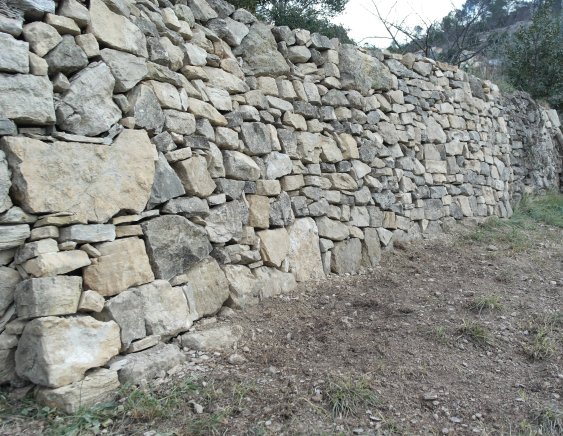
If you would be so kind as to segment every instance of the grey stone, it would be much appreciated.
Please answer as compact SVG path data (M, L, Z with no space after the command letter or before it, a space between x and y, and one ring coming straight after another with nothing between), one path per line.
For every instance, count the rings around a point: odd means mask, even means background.
M60 2L57 13L62 16L70 18L74 20L79 27L85 27L90 21L90 15L88 9L76 0L64 0Z
M131 89L147 75L148 71L145 59L131 54L116 50L110 49L104 49L99 52L102 60L106 63L115 79L115 86L114 90L116 93L129 91Z
M128 98L130 106L129 116L135 117L135 127L145 129L150 133L159 133L163 128L165 121L165 117L160 105L152 88L148 85L142 83L134 87L132 91L128 94Z
M144 320L147 335L158 335L166 339L173 337L180 333L188 330L192 324L192 318L191 314L193 310L191 306L189 307L182 288L176 287L172 287L168 281L164 280L157 280L151 283L131 289L140 299L142 307L141 316Z
M270 225L275 227L282 226L289 226L295 221L295 217L293 211L291 207L291 200L289 196L286 192L282 192L276 201L270 203Z
M89 136L96 136L106 131L121 118L121 111L112 98L115 81L106 64L102 63L90 65L70 79L70 89L63 94L57 106L57 122L62 129L75 134Z
M41 18L45 13L55 13L55 2L52 0L7 0L7 5L13 10L21 12L27 19L32 20L37 20Z
M159 158L155 165L155 175L150 197L147 205L147 209L151 209L174 198L185 194L185 190L180 179L168 163L168 162L162 153L159 153Z
M154 271L157 278L169 280L183 273L196 263L208 256L212 248L204 229L192 223L185 218L175 215L169 215L156 218L142 223L142 227L146 237L148 254Z
M356 238L352 238L348 240L336 243L332 251L332 259L331 266L332 272L339 274L343 274L347 273L351 274L357 272L361 266L362 256L362 248L360 240Z
M123 51L146 58L148 57L145 37L139 28L124 16L115 13L110 10L102 0L90 0L90 9L91 21L89 27L90 32L94 34L99 41L108 47Z
M224 18L229 16L235 11L235 7L230 3L224 0L207 0L207 3L215 10L219 17Z
M212 258L207 258L196 264L186 273L188 285L184 286L184 291L190 308L190 312L194 320L199 318L216 314L221 308L229 296L229 284L224 273L219 266L216 260Z
M122 349L126 349L134 340L144 338L146 335L145 321L143 315L143 305L139 295L131 290L126 290L105 302L102 312L92 315L97 319L101 321L108 321L112 320L119 324Z
M206 230L211 242L218 243L226 243L232 240L238 241L242 237L243 225L243 215L241 209L241 203L238 201L231 201L211 209L208 216L205 218Z
M4 117L10 119L18 124L35 125L45 125L54 124L56 118L55 115L52 84L46 76L24 75L12 75L0 74L0 113Z
M243 331L242 327L238 325L220 325L218 326L211 326L202 330L187 333L181 336L180 339L183 347L186 347L193 350L204 351L225 351L232 350L237 344L241 340Z
M18 40L12 36L4 33L0 33L0 45L2 49L0 52L0 71L10 73L20 73L27 74L29 71L29 44L26 42Z
M261 172L257 164L249 156L237 151L225 150L223 154L226 177L238 180L245 181L259 180Z
M17 134L17 128L14 122L6 118L0 117L0 136L18 135Z
M118 370L119 383L123 384L136 384L160 377L164 377L169 370L184 363L187 357L176 345L170 344L160 344L147 350L118 357L111 364L110 369L115 368Z
M325 278L319 246L319 235L317 226L314 220L310 218L303 218L295 220L288 230L289 236L289 267L298 282L314 279Z
M15 17L11 18L4 15L0 15L0 32L6 33L11 35L18 38L21 34L23 29L23 17Z
M0 226L0 250L6 250L11 248L15 248L23 244L26 239L30 236L30 230L29 225L25 224L20 224L18 225L4 225Z
M6 349L0 350L0 385L2 385L10 382L13 380L17 379L17 376L15 368L15 349Z
M365 53L363 53L355 46L348 44L341 44L339 51L339 55L340 61L339 66L341 75L340 79L343 89L356 89L364 95L366 95L370 89L381 90L387 90L391 89L393 82L391 73L387 67L377 59Z
M35 319L26 324L16 352L16 368L19 376L40 385L54 388L61 387L82 379L86 371L106 364L110 358L118 354L120 349L119 328L115 322L100 322L88 316L76 316L67 318L51 317L46 317Z
M91 243L112 241L116 238L115 226L111 224L96 224L86 225L79 224L66 227L60 229L59 238L59 242L74 241L78 243Z
M81 295L78 307L78 312L93 312L97 313L102 311L104 307L105 301L104 297L98 293L94 291L90 290L84 290ZM84 246L80 248L84 250Z
M199 21L206 22L219 16L217 14L205 0L188 0L188 4L193 13L194 18Z
M238 308L250 307L259 303L259 293L261 284L252 273L250 269L243 265L226 265L222 267L229 284L230 295L227 304L229 307Z
M265 175L267 179L277 179L286 175L290 175L293 169L293 165L290 157L286 154L281 153L277 152L272 152L265 157L264 162L266 169L266 173Z
M91 222L106 222L121 210L137 213L144 209L150 194L154 175L154 146L150 142L145 132L136 130L124 130L110 147L103 145L57 142L48 143L21 137L2 138L0 143L7 156L12 172L12 189L14 197L26 211L37 213L49 213L62 211L73 212Z
M192 135L196 130L196 123L195 118L193 114L175 110L168 109L164 111L165 119L165 127L171 132L176 133L182 135Z
M253 272L259 284L260 299L269 298L277 295L286 294L294 290L297 285L295 276L291 273L287 273L274 268L264 266L255 269Z
M316 223L318 227L318 233L321 237L335 241L341 241L349 237L350 232L349 227L345 224L339 221L333 220L327 217L322 217L318 219L317 218Z
M207 160L202 156L194 156L194 157L174 163L173 166L181 181L185 190L188 194L204 198L212 194L216 186L208 171Z
M36 395L36 401L41 404L50 408L54 408L59 409L69 414L77 413L81 408L87 409L100 403L106 403L112 400L116 394L120 386L117 371L100 368L88 373L84 379L59 388L51 389L42 387L37 390Z
M207 27L214 31L217 35L231 46L234 47L238 46L249 32L249 30L247 26L230 18L226 17L227 18L219 18L211 20L207 23Z
M22 281L16 287L14 294L18 318L25 319L47 316L66 315L73 314L77 312L80 296L82 289L82 278L70 276L58 276L54 277L34 278Z
M188 218L197 217L195 216L206 217L209 213L209 206L206 200L195 197L183 197L170 200L166 204L162 209L162 213L169 214L182 215Z
M273 147L270 129L265 124L259 123L244 123L241 129L242 135L245 145L245 150L251 155L263 155L271 152Z
M88 256L84 251L76 250L41 254L23 264L24 270L33 277L41 277L65 274L83 267L90 265L91 261L89 260Z
M13 302L14 300L14 292L17 285L22 279L19 273L15 270L4 266L0 266L0 316L4 313Z
M48 71L50 75L53 75L60 72L66 75L70 75L73 73L82 69L88 65L88 58L82 49L76 44L73 36L69 35L64 35L62 41L44 57L48 65Z
M362 265L368 267L373 267L378 265L381 259L381 246L379 236L376 229L372 228L365 228L364 231L364 239L362 243Z
M277 49L277 44L269 26L261 23L254 23L249 32L240 45L233 50L234 56L241 56L244 60L243 70L248 74L252 74L256 76L277 76L289 73L289 67L283 56Z
M11 186L11 173L8 167L8 164L4 152L0 150L0 213L1 213L9 209L12 205L11 199L9 195L9 191ZM4 223L7 221L4 219L0 219L0 223Z

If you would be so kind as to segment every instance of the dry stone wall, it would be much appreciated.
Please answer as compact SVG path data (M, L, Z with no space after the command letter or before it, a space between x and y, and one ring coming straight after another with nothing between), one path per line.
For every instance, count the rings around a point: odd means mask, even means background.
M552 137L560 134L557 118L522 95L503 100L496 86L420 56L370 52L303 30L271 27L222 0L61 0L0 0L0 383L35 384L39 401L71 412L106 398L121 383L155 377L186 359L183 349L199 342L188 330L199 319L217 314L223 307L242 308L293 289L297 282L325 278L328 273L352 274L378 264L383 246L443 231L459 220L511 216L513 195L527 189L556 187L560 163ZM526 160L540 153L542 166ZM215 340L228 340L221 332Z

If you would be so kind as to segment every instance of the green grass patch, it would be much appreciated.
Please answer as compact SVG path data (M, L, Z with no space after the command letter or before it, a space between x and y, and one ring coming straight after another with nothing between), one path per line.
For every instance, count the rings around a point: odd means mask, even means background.
M563 228L563 194L552 192L550 192L545 195L534 197L525 196L518 205L515 210L515 216L513 219L519 220L525 218Z
M325 391L324 396L330 408L331 412L334 417L346 417L350 415L357 416L365 412L366 408L375 407L379 404L377 397L366 379L364 378L358 380L346 379L337 379L329 381Z
M464 320L462 325L458 329L457 331L459 335L466 338L470 341L477 345L482 346L490 345L492 341L489 330L487 328L476 322Z
M486 295L481 295L474 298L474 300L469 303L469 309L475 312L480 314L485 311L500 311L504 308L499 297L493 294L488 294Z

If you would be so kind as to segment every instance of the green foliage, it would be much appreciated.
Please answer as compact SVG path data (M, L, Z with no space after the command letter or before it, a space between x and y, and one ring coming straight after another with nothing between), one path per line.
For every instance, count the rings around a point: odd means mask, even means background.
M511 42L507 45L506 60L506 72L512 84L519 89L527 91L535 98L546 99L554 108L563 109L563 51L563 29L561 16L553 13L554 0L548 0L540 7L534 16L531 25L515 33Z
M491 340L489 331L483 326L477 322L469 321L464 320L462 325L457 330L458 334L466 338L475 344L481 346L491 345Z
M352 42L347 34L347 29L330 21L334 17L343 12L349 0L306 0L302 1L296 0L236 0L231 2L237 7L242 7L256 14L262 19L278 26L287 26L293 29L299 28L306 29L312 32L318 32L330 38L337 37L343 42Z
M497 295L491 294L477 296L469 305L469 309L480 314L485 311L498 311L502 310L503 306L500 299Z
M355 380L349 379L330 380L324 394L334 417L346 417L350 415L357 415L361 413L365 413L365 409L371 407L376 407L379 403L377 398L366 379Z

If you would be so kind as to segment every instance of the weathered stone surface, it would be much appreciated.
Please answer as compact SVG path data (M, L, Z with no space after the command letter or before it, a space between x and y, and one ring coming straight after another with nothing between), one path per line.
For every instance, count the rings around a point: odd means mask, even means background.
M436 143L446 143L447 137L444 131L438 122L432 117L428 117L425 122L426 126L426 134L429 142Z
M270 130L264 123L244 123L242 126L242 135L247 153L251 155L262 155L271 152L273 147Z
M142 227L146 237L148 254L154 271L157 278L169 280L178 275L183 273L196 263L208 256L212 248L204 229L192 223L185 218L175 215L169 215L156 218L143 223Z
M37 20L41 18L45 13L55 13L55 2L52 0L9 0L7 3L13 10L23 14L25 18L32 20Z
M224 164L226 175L226 177L243 181L253 181L259 179L261 172L257 164L249 156L237 151L225 150L227 151L223 151Z
M148 56L145 37L139 28L124 16L114 13L106 6L102 0L90 0L90 9L91 21L89 27L89 31L95 35L98 40L108 47L130 53L147 58Z
M188 4L192 11L195 19L200 21L205 22L218 17L217 13L211 7L205 0L188 0Z
M297 285L295 276L291 273L286 273L274 268L264 266L264 267L257 268L253 271L259 284L259 293L261 299L268 298L281 294L285 294L294 290Z
M222 267L229 285L230 296L226 304L230 307L236 308L238 309L256 305L259 301L259 293L261 286L261 282L258 281L249 268L243 265L226 265Z
M57 122L62 129L75 134L89 136L96 136L106 131L121 118L121 111L112 99L115 81L107 65L101 62L89 66L71 78L69 89L63 95L57 106Z
M100 322L88 316L80 316L67 318L51 317L38 318L29 322L25 327L16 352L16 366L18 375L37 384L53 388L60 387L81 380L87 370L104 365L112 357L118 354L121 343L119 337L119 326L114 322Z
M206 217L209 213L209 207L208 203L205 199L201 199L197 197L183 197L170 200L166 204L161 210L162 213L167 214L183 215L188 218L197 217L195 216Z
M225 117L218 112L211 104L195 99L191 99L188 109L195 117L208 119L212 125L217 126L227 126L228 123Z
M237 241L242 237L243 227L243 215L240 202L236 201L231 201L211 209L208 216L205 219L207 233L211 242L218 243L226 243L232 240Z
M135 117L135 127L149 130L149 133L159 133L163 128L165 121L165 116L160 106L152 87L141 83L136 86L128 95L128 99L130 107L128 115Z
M100 312L103 310L105 302L104 298L98 293L94 291L90 290L86 290L81 293L79 302L78 307L78 312L93 312L95 313Z
M335 241L341 241L349 237L350 232L349 227L345 224L339 221L334 220L327 217L322 217L318 219L317 218L316 223L318 227L318 233L321 237Z
M26 239L30 236L30 230L29 225L25 224L20 224L16 225L4 225L0 226L0 250L5 250L17 247L23 244Z
M13 190L15 197L26 211L34 213L74 212L92 222L105 222L122 209L138 213L144 209L150 194L154 175L154 146L149 140L145 131L124 130L111 147L99 145L60 142L46 143L28 138L16 137L2 138L1 147L6 153L12 172Z
M85 27L90 21L90 15L88 9L76 0L64 0L60 2L57 13L62 16L70 18L75 21L77 25L81 27Z
M126 290L105 302L102 312L92 315L97 319L101 321L114 321L119 325L122 349L126 349L134 340L143 338L147 335L145 325L143 310L143 303L139 295L131 290Z
M193 134L196 130L196 122L195 118L193 114L175 110L168 109L164 111L165 119L165 128L172 132L183 135L189 135Z
M77 312L80 296L82 289L82 278L74 276L58 276L54 277L34 278L22 281L16 287L14 294L18 318L25 319L46 316L52 316L73 314Z
M217 326L212 326L203 330L187 333L180 337L182 346L193 350L206 351L225 351L232 350L241 339L243 331L242 327L238 325L221 325Z
M183 291L181 287L172 287L168 281L164 280L157 280L153 282L136 288L131 289L139 298L141 302L141 316L144 320L147 335L159 335L165 339L176 336L177 334L188 330L192 324L192 319L193 308L189 306Z
M110 369L114 368L118 370L118 376L121 384L136 384L159 377L164 377L169 370L185 362L186 356L176 345L170 344L158 344L157 346L141 352L120 356L112 361Z
M266 167L266 172L265 177L268 179L277 179L286 175L291 174L293 167L290 157L286 154L281 153L273 151L264 159L264 163Z
M207 258L198 263L189 270L186 274L188 281L188 285L184 286L184 292L187 298L190 309L190 313L195 319L216 314L229 297L229 284L223 272L216 261L211 258Z
M269 198L265 196L253 195L248 195L247 199L249 210L248 226L249 225L256 228L265 229L269 227L270 221L270 207Z
M13 380L17 377L15 367L15 349L11 348L12 349L0 349L0 386Z
M206 25L217 34L222 39L228 44L233 47L238 46L249 32L248 27L244 24L227 17L223 19L221 18L212 20Z
M115 86L114 90L116 93L125 92L131 89L147 75L148 71L145 59L128 53L111 49L104 49L99 52L102 59L108 66L115 80Z
M379 236L376 229L372 228L365 228L364 231L364 239L362 245L362 265L368 267L373 267L378 265L381 259L381 246Z
M361 266L362 256L362 248L360 240L356 238L352 238L348 240L336 243L332 251L332 259L331 266L332 272L337 274L354 273L358 271Z
M62 38L55 28L44 22L37 21L25 25L23 29L23 35L25 39L29 44L32 51L40 57L44 56L61 42Z
M12 303L14 300L14 292L17 285L22 279L20 275L16 270L6 267L2 266L0 269L0 317Z
M306 281L312 279L319 279L325 277L319 248L319 235L317 226L314 220L310 218L303 218L295 220L288 230L289 236L289 259L290 271L294 274L297 281Z
M174 163L173 166L181 181L185 190L188 194L204 198L212 194L216 187L216 185L209 173L205 157L201 156L194 156L194 157Z
M60 229L59 238L59 242L74 241L78 243L91 243L112 241L116 238L115 226L111 224L92 224L88 225L79 224L66 227Z
M55 123L55 115L52 84L46 76L24 75L14 75L0 74L0 114L4 117L12 120L18 124L42 125Z
M154 280L154 276L151 269L143 241L138 238L126 238L100 244L97 248L101 254L96 263L93 264L84 270L84 286L88 289L94 290L104 296L111 296L119 293L132 286L143 284Z
M260 239L260 253L265 264L271 266L280 267L282 263L286 258L289 253L289 234L285 228L279 228L281 229L267 230L257 232L257 235Z
M24 270L33 277L48 277L67 273L89 265L92 263L85 252L80 250L70 250L72 251L67 251L52 253L41 254L35 258L29 260L23 264Z
M365 96L370 89L381 90L389 90L392 86L392 75L388 68L381 62L375 58L365 53L363 53L355 46L348 44L341 44L339 52L340 64L339 62L341 84L344 89L357 89Z
M0 45L2 49L0 52L0 71L10 73L20 73L27 74L29 71L29 43L15 39L14 37L5 33L0 33Z
M163 154L159 152L159 158L156 163L154 180L149 200L147 205L147 209L151 209L158 205L185 194L185 190L181 180L170 166L167 160Z
M9 209L12 205L11 199L9 195L9 191L11 186L11 173L9 169L5 154L4 152L0 150L0 213L1 213ZM7 219L0 219L0 222L7 223Z
M289 196L286 192L282 192L279 196L278 199L270 204L270 226L289 226L294 222L295 218L291 205L291 200Z
M256 23L252 25L247 36L243 39L241 44L232 51L237 56L241 56L244 60L243 70L248 74L252 74L258 76L277 76L289 73L289 67L283 56L277 49L277 44L269 26L262 23Z
M82 49L76 44L73 36L69 35L64 35L62 41L44 57L48 65L48 72L52 75L60 72L66 75L69 75L84 68L88 65L88 58Z
M45 388L39 388L36 394L36 398L37 402L48 407L59 409L70 414L76 413L80 408L89 408L97 404L111 401L115 395L120 386L117 371L103 368L99 368L89 373L83 380L77 381L68 385L53 389Z
M228 72L218 68L208 67L204 67L203 69L207 75L209 80L209 85L216 88L225 90L231 94L243 93L249 91L248 85L242 80L238 77Z

